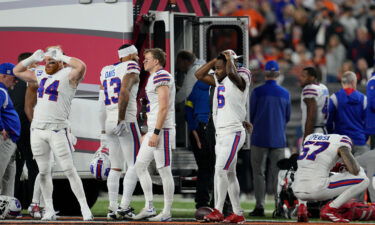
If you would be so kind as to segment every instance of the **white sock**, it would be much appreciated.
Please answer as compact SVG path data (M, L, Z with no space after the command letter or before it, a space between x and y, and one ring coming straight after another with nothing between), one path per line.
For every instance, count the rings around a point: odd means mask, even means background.
M233 212L238 215L242 215L243 211L240 205L240 188L238 180L236 174L236 172L228 172L228 178L229 184L228 189L228 193L232 204Z
M54 210L52 198L53 188L52 177L50 173L46 173L48 174L39 174L40 176L40 186L43 197L45 201L45 206L46 210Z
M169 166L158 169L158 170L162 180L164 197L164 206L163 211L162 213L170 215L171 213L171 209L173 201L174 191L175 186L174 185L174 181L170 166Z
M40 186L40 175L38 174L35 180L34 185L32 201L32 203L41 203L41 200L42 194Z
M84 191L82 182L75 168L72 169L64 172L65 174L68 178L70 185L71 188L80 205L81 209L89 208L87 203Z
M138 179L134 166L130 166L132 167L129 167L125 175L123 182L123 195L121 201L120 207L124 209L126 209L129 207L133 193L135 189Z
M52 197L51 199L45 199L45 206L46 204L45 208L46 212L54 212L53 201Z
M221 212L223 211L223 208L225 200L228 190L229 183L228 178L227 171L222 168L216 168L217 176L217 186L216 186L218 190L217 191L218 199L216 203L215 208Z
M110 170L107 181L108 194L109 200L109 208L114 211L117 210L118 206L118 201L119 183L121 172L116 170L115 170L111 169L113 170Z
M145 207L147 208L151 208L152 206L153 197L152 188L152 181L149 173L147 169L148 165L148 164L140 162L136 162L135 166L138 177L145 196Z

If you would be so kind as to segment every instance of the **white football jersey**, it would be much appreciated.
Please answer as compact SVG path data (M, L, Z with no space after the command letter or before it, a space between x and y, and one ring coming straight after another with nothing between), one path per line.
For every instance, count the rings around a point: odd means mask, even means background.
M101 71L100 81L104 89L105 98L104 101L106 108L107 120L112 121L118 121L118 106L119 96L121 88L121 84L124 77L125 76L130 73L135 73L139 75L140 71L140 68L137 62L133 61L128 61L106 66ZM137 122L136 114L137 116L137 104L136 100L138 89L138 82L132 86L130 93L129 101L126 109L125 120L127 122Z
M158 95L157 88L160 86L169 86L169 102L167 115L162 128L175 128L175 97L176 93L175 86L175 82L173 77L170 73L162 69L152 74L151 74L146 85L146 93L148 102L147 109L147 122L149 131L153 131L155 128L158 113L159 109Z
M242 91L232 82L228 76L219 83L215 75L214 76L216 86L215 89L213 103L213 118L217 134L222 134L240 131L244 130L243 121L245 121L246 117L248 102L249 89L251 80L251 75L249 70L242 67L238 69L238 74L244 79L246 83L246 87L244 91Z
M44 66L40 66L35 70L35 74L37 78L38 85L39 87L37 91L37 103L34 109L34 114L31 126L32 128L56 130L68 127L69 124L68 119L71 107L71 102L74 97L76 90L76 88L71 87L69 81L69 74L73 68L67 67L60 70L52 75L46 74Z
M304 87L301 94L301 99L302 121L302 129L304 132L307 114L307 109L306 105L303 100L306 98L314 98L316 101L317 105L317 109L316 122L313 126L320 127L324 127L327 121L328 115L329 93L328 88L323 84L311 84Z
M325 135L317 133L314 133L307 136L304 141L303 145L303 149L300 154L298 158L298 168L295 174L295 180L293 186L294 191L302 192L306 191L307 186L311 190L315 187L321 186L319 179L324 179L329 177L329 172L338 161L339 159L338 151L339 147L344 146L352 149L352 142L350 138L344 135L332 134Z

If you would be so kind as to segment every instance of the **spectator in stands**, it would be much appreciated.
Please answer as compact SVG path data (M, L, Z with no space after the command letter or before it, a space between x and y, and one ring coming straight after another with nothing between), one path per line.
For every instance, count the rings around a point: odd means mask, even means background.
M26 89L27 85L23 80L19 80L15 86L13 90L9 90L9 95L12 100L14 104L15 109L19 116L21 124L21 133L19 141L17 142L16 161L16 167L15 190L15 196L20 200L22 205L26 206L31 203L31 199L33 195L34 183L37 175L39 171L37 164L33 157L30 144L30 122L27 117L24 110ZM28 173L27 188L28 189L24 190L20 179L23 169L25 162ZM18 62L22 61L33 54L29 52L25 52L20 54L18 58ZM29 67L31 68L36 66L36 64Z
M327 68L327 82L337 82L337 75L339 72L341 66L344 62L346 54L346 50L345 48L340 41L339 36L335 35L331 35L329 39L327 48L327 52L326 56L327 62L326 64Z
M373 72L372 75L367 84L366 92L367 96L367 101L366 118L365 122L366 134L371 136L370 137L370 145L371 149L375 148L375 98L375 72Z
M370 40L368 32L366 27L360 27L356 29L356 37L355 39L350 45L348 53L348 58L352 60L355 64L360 58L364 58L366 60L369 67L372 67L374 63L374 40Z
M352 61L350 60L345 60L341 67L337 76L337 80L341 82L341 79L344 73L348 71L354 71L354 65Z
M341 81L342 89L332 95L331 94L329 105L329 115L327 123L327 129L329 133L344 135L346 135L352 139L354 145L352 150L355 157L362 154L369 150L368 146L366 144L365 125L366 103L366 96L358 91L356 90L357 84L357 78L355 73L351 71L348 71L343 74Z
M352 8L349 6L344 5L342 14L340 17L339 22L343 25L344 29L344 34L345 42L349 44L353 42L355 38L355 31L359 25L357 20L356 19L353 15Z
M279 67L276 61L268 61L265 66L266 83L259 87L255 88L251 95L250 108L250 120L253 125L253 132L251 138L251 159L254 181L254 190L256 201L255 209L250 214L250 216L264 216L265 190L265 174L267 158L270 158L271 170L268 174L272 177L272 186L276 195L276 190L278 171L277 162L284 157L284 149L286 146L286 124L290 118L290 95L288 91L276 83L276 80L279 75Z
M366 13L367 17L365 23L367 29L368 29L370 37L369 38L370 40L374 40L375 38L375 3L369 7L369 11L367 15Z
M358 84L364 85L365 86L367 82L368 73L370 77L371 75L367 62L364 58L359 58L356 64L356 73L358 81L357 80Z

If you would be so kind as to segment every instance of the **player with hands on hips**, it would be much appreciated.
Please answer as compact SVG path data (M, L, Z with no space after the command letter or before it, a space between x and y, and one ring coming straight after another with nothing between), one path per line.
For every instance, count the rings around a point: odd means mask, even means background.
M239 199L240 191L239 185L236 173L237 153L244 144L246 135L243 122L246 116L246 105L250 84L250 72L244 68L237 69L234 60L239 57L231 50L226 50L217 57L201 67L195 74L198 79L210 85L215 87L213 106L212 114L216 129L216 142L215 151L216 155L215 172L215 186L217 189L217 199L214 211L203 218L207 221L233 223L241 223L245 222ZM225 218L222 212L227 192L231 201L234 213ZM216 74L212 75L208 73L213 66Z
M80 204L83 220L92 220L93 216L87 203L86 198L81 180L74 166L72 156L72 141L69 132L69 123L68 118L71 107L71 102L74 97L78 84L84 77L86 70L86 65L80 59L64 55L60 46L52 46L47 48L45 53L41 50L35 51L32 56L20 62L14 69L16 76L28 82L37 82L39 86L37 93L37 101L34 112L31 128L31 144L33 155L37 162L39 168L40 182L42 192L45 203L45 212L41 220L56 220L56 215L53 205L52 194L53 190L51 168L51 152L52 150L56 161L58 161L69 181L72 190ZM33 70L28 70L27 67L32 64L40 61L45 61L45 66L40 66ZM64 67L64 62L68 65Z
M118 50L118 55L120 62L115 64L106 66L102 69L100 78L101 86L99 97L101 108L101 116L102 132L108 144L111 167L107 182L109 201L107 219L133 219L135 215L133 212L135 210L130 206L131 198L138 180L134 165L136 161L140 146L140 133L137 121L137 108L136 97L138 92L140 68L138 64L138 51L134 45L124 44ZM123 183L123 194L120 205L118 201L119 183L122 171L126 171Z

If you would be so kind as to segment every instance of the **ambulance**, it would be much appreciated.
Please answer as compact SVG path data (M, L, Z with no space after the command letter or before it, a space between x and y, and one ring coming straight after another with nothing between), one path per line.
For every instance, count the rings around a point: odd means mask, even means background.
M118 47L126 43L134 44L138 48L140 57L140 66L143 59L142 54L144 49L157 47L163 49L167 54L166 70L175 76L175 62L177 53L181 50L190 50L200 59L207 61L215 57L223 50L232 49L239 55L243 55L243 66L248 67L249 44L248 33L248 17L226 17L212 16L212 0L0 0L0 63L7 62L15 63L19 54L23 52L31 52L54 45L60 45L67 55L76 57L84 61L87 66L86 76L79 86L75 98L72 103L70 119L73 133L78 139L73 156L75 165L83 181L86 194L90 207L94 204L101 189L105 187L105 183L96 181L90 173L89 165L93 155L100 145L99 137L100 133L98 113L98 97L100 72L103 66L118 62L117 51ZM176 122L180 127L177 133L176 142L176 148L173 153L173 163L172 167L176 185L176 192L186 193L194 192L194 185L190 185L196 167L193 155L188 149L188 136L182 111L176 111ZM63 212L70 213L78 209L67 209L62 202L66 202L66 197L76 201L60 168L57 164L54 169L54 196L56 208ZM140 90L145 86L147 79L147 74L141 75ZM140 91L138 101L140 113L142 110L142 91ZM153 176L153 182L157 184L161 181L157 176ZM249 140L244 147L249 148Z

